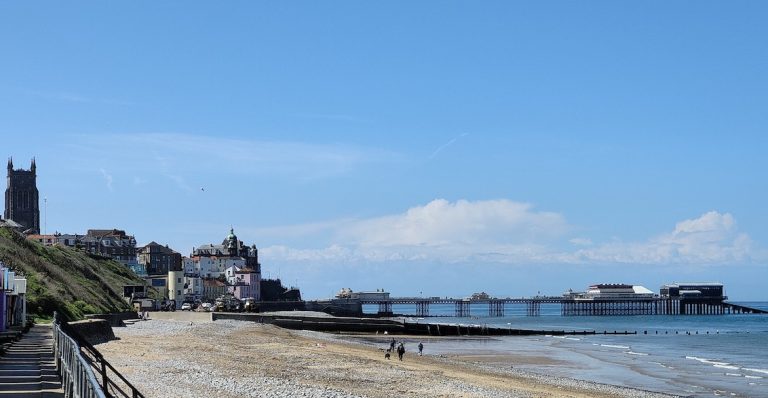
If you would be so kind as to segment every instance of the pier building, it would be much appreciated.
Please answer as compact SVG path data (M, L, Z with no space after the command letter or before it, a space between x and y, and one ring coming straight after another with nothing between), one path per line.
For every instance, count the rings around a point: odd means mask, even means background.
M724 287L722 283L714 282L698 282L696 283L674 283L661 286L660 291L660 299L665 304L661 311L666 314L721 314L731 310L740 311L740 309L723 303L728 298L724 294Z
M658 297L650 290L640 285L618 284L595 284L590 286L586 292L575 292L569 291L564 293L561 305L561 313L565 316L571 316L588 315L592 316L615 315L651 315L657 312Z
M390 293L383 290L385 289L378 289L372 292L355 292L349 288L343 288L336 294L336 298L341 299L366 300L366 301L375 300L388 300L390 297Z

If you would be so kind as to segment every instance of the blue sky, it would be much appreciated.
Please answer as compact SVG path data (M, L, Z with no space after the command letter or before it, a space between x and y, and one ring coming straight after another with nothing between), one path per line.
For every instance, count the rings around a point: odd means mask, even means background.
M763 284L768 278L767 160L768 26L763 22L768 8L764 2L446 2L243 2L216 4L200 2L131 2L126 4L37 2L0 3L0 147L23 168L36 156L46 231L83 232L89 228L122 228L142 242L160 241L187 255L193 246L223 240L231 224L240 238L259 247L264 273L301 287L306 297L326 297L344 286L360 291L384 288L398 295L465 296L482 289L496 295L556 294L598 282L639 283L656 290L660 284L675 281L722 281L733 299L768 300Z

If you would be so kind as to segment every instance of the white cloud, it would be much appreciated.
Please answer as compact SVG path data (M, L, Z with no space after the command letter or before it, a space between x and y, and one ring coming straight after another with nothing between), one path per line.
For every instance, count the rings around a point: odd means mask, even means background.
M486 261L503 260L513 262L546 256L547 247L541 243L555 241L571 228L558 213L534 211L532 205L505 200L470 201L462 200L451 202L439 198L423 206L414 207L401 214L360 220L348 220L278 228L272 231L284 233L288 231L330 236L331 241L327 249L293 249L283 246L263 248L264 255L274 255L287 260L309 259L314 258L319 261L424 261L452 262L470 261L474 259Z
M592 249L582 249L573 254L579 261L593 262L622 263L655 264L728 264L750 261L752 241L747 234L738 232L733 216L728 213L722 214L715 211L710 211L697 218L678 222L672 232L663 234L644 242L627 243L617 242L604 244Z
M593 244L592 240L588 238L578 237L577 238L573 238L568 241L574 245L581 246L589 246Z
M113 191L113 176L110 174L104 169L100 169L100 172L105 180L106 184L107 187L109 191Z
M359 221L346 227L341 236L346 242L353 242L363 247L382 247L405 246L439 247L460 246L534 242L559 236L569 228L563 217L556 213L532 211L532 205L505 200L470 201L460 200L452 203L442 199L437 199L425 205L412 208L402 214Z
M671 232L662 234L645 241L596 243L586 237L567 237L573 229L559 213L535 211L532 205L505 200L470 201L462 200L454 202L439 199L422 206L413 207L404 213L362 220L349 220L265 229L258 234L263 237L274 233L296 239L299 235L314 241L325 240L325 246L318 248L295 248L284 244L261 249L265 258L279 262L358 263L372 262L491 263L524 264L601 264L605 265L628 264L683 264L690 265L723 264L738 264L752 261L756 254L748 235L738 231L734 217L728 213L708 212L697 218L679 222Z
M463 137L465 137L469 135L468 133L462 133L462 134L458 136L453 138L444 144L435 149L431 155L429 157L430 160L434 158L443 150L452 145L458 140Z

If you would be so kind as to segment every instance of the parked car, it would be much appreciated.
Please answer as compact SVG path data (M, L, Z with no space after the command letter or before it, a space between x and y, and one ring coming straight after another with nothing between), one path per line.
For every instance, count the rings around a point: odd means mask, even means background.
M202 310L208 312L212 311L213 307L211 303L205 302L201 305Z
M193 308L192 303L186 302L182 304L181 309L183 311L192 311Z
M176 301L174 300L165 300L161 302L160 306L160 310L163 311L175 311L176 309Z

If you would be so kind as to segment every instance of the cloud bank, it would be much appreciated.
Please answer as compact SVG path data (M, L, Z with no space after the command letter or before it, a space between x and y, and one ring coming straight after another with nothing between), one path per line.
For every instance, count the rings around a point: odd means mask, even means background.
M257 234L263 236L276 234L295 238L300 234L305 240L326 241L321 248L306 248L278 245L262 248L262 254L271 261L347 264L399 261L445 263L567 264L693 264L697 265L746 263L752 261L754 253L749 235L738 231L735 219L731 214L711 211L696 218L678 222L672 230L639 242L620 242L596 243L588 237L571 235L576 229L559 213L536 210L532 205L503 199L479 201L460 200L455 202L439 199L411 208L402 213L367 219L359 219L274 228L259 230Z
M697 218L678 222L672 232L662 234L645 242L615 243L604 244L593 249L583 249L575 252L575 259L586 262L656 264L727 264L750 261L752 256L752 242L748 235L737 230L736 223L732 215L728 213L723 214L711 210Z

